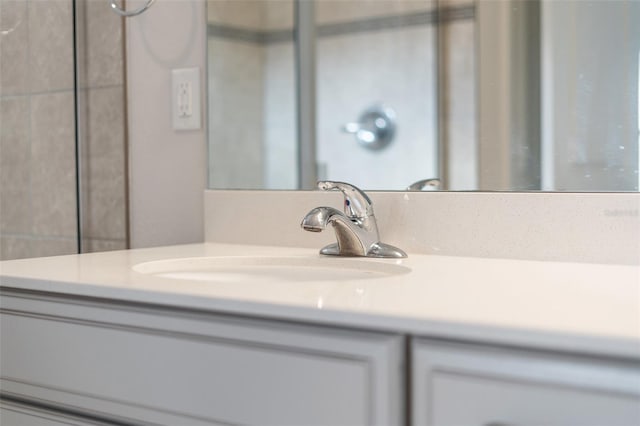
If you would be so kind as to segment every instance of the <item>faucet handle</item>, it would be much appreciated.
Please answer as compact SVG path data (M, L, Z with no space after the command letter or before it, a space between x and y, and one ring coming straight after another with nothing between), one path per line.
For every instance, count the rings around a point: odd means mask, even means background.
M318 181L318 188L324 190L338 190L342 192L344 196L344 213L350 218L359 218L361 219L373 216L373 210L372 203L368 196L361 190L355 186L344 182L330 181Z

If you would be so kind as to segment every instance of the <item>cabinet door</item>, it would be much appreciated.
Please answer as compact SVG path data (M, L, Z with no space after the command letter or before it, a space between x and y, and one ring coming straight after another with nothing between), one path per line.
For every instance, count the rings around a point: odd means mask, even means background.
M239 318L192 311L84 300L80 298L69 301L39 297L24 298L4 296L2 300L1 336L2 391L15 396L48 401L68 408L115 415L127 422L141 421L166 424L355 425L389 425L402 424L403 372L403 338L398 336Z
M586 426L636 426L640 424L640 363L607 361L566 356L440 342L417 338L412 343L412 387L413 391L412 410L412 425L464 426L515 425Z

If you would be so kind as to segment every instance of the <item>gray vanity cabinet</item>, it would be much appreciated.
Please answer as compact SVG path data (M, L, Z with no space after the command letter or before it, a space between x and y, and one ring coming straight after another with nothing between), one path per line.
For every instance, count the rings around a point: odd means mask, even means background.
M488 426L536 425L559 426L640 426L640 369L637 362L631 363L610 360L606 361L580 357L495 348L465 344L444 343L427 339L415 339L412 343L412 417L414 426L461 426L465 425Z
M209 313L74 297L67 298L6 292L2 295L1 348L2 392L4 396L40 407L52 407L62 412L120 424L157 423L171 425L225 424L286 425L394 425L403 423L403 404L404 338L395 335L342 330L214 315ZM10 416L27 415L10 409Z
M125 424L204 425L331 425L496 426L525 425L576 426L636 426L640 424L640 366L638 362L520 350L363 331L301 325L141 304L3 289L1 301L1 409L3 425L33 426Z

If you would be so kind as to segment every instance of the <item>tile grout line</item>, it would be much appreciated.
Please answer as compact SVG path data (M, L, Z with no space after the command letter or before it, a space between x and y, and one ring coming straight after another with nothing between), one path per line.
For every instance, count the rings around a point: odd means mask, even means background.
M64 88L62 89L55 89L44 91L33 92L13 93L4 94L0 95L0 100L7 100L24 97L39 96L53 94L58 94L72 92L75 90L72 88ZM107 85L82 87L81 86L80 91L98 90L103 90L121 88L125 85L123 84L111 84Z

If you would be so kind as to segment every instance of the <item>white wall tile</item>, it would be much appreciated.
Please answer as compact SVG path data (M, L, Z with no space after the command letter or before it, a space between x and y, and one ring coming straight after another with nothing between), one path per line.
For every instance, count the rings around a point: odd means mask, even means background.
M29 79L32 92L39 92L51 90L72 90L74 83L73 21L71 0L48 0L46 1L28 1L29 29Z
M31 171L33 226L32 232L36 235L62 237L72 237L77 234L76 205L75 134L74 103L74 94L70 91L39 95L31 97Z
M262 29L264 26L264 14L265 4L264 0L207 0L207 21L211 23L250 29Z
M293 189L297 188L298 182L298 153L297 142L298 138L296 125L297 115L296 81L293 43L278 43L265 46L265 52L266 56L264 98L264 134L265 188Z
M86 38L80 44L84 49L82 58L87 78L85 85L91 87L98 87L120 85L124 84L124 56L123 33L124 27L122 19L112 11L110 7L105 7L104 2L89 0L82 3L85 8L83 27Z
M31 232L32 215L31 204L31 157L30 134L30 101L28 96L0 98L0 233L8 233L27 234Z
M2 35L2 42L0 42L0 85L0 94L4 95L9 94L26 93L30 90L29 77L29 55L28 42L29 36L28 3L23 0L0 0L0 28L8 33Z
M264 48L260 45L211 37L208 41L208 51L209 65L208 69L209 159L209 186L216 188L262 188L264 160L263 161L264 83Z
M444 28L443 34L446 45L446 52L444 56L446 74L445 83L441 87L445 92L446 99L445 114L448 156L447 188L455 190L472 190L478 188L478 141L476 123L476 96L475 31L476 23L472 20L450 22Z
M316 18L318 23L323 24L327 23L346 22L356 20L393 15L398 15L433 10L435 3L433 0L321 0L316 2Z
M436 177L437 154L435 137L436 115L434 44L434 29L429 26L423 26L322 38L318 42L317 108L318 114L318 161L327 164L327 174L329 179L349 181L363 188L376 189L403 189L413 182L421 179ZM341 128L345 123L355 121L364 110L376 104L383 104L395 110L397 118L397 127L395 139L387 148L377 151L367 150L358 144L354 136L342 132Z

